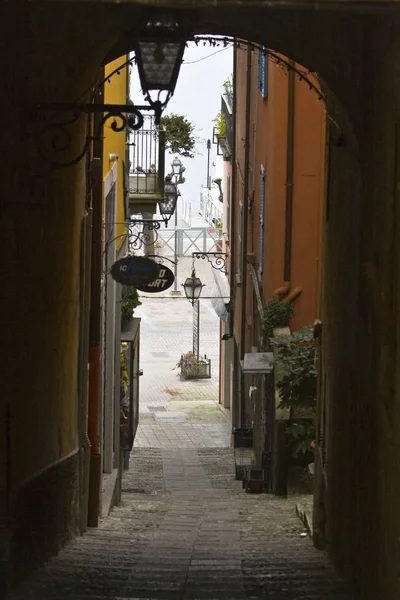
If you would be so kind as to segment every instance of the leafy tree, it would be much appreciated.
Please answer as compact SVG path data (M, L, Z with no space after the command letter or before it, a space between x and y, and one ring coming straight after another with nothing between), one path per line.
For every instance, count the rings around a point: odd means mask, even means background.
M172 154L178 154L184 157L192 158L194 157L193 150L197 139L193 136L194 125L182 115L172 114L171 115L163 116L160 121L160 127L165 129L166 135L166 147L170 152Z

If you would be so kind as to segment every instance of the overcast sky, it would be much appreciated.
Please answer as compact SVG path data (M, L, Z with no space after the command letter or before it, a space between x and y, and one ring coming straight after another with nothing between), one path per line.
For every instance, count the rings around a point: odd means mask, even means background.
M232 46L226 49L199 46L191 42L185 52L175 92L164 113L167 115L171 113L182 114L195 125L195 135L197 139L195 159L181 158L182 162L186 168L185 177L187 182L179 187L182 196L192 201L193 210L197 210L201 184L206 186L207 164L207 157L206 142L208 138L212 139L213 120L220 109L223 82L232 74L233 66ZM136 68L134 66L131 73L131 98L136 105L143 102ZM217 161L217 150L216 145L212 144L211 155L211 165ZM211 168L211 177L216 178L215 168ZM167 161L172 162L173 156L169 154Z

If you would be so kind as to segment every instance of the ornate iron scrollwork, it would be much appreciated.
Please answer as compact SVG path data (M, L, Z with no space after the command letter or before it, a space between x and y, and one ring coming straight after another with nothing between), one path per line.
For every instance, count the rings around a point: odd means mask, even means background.
M158 239L158 231L160 228L162 223L167 224L163 221L155 220L131 220L129 224L128 243L129 253L132 254L144 247L149 247L155 244Z
M106 242L103 257L106 256L107 249L111 244L117 240L121 240L122 244L127 243L127 256L133 256L144 247L151 247L158 241L158 231L162 224L167 225L167 221L152 220L133 219L129 221L127 232L113 238ZM166 260L174 264L174 262L166 257L155 255L148 255L148 257L162 264ZM106 274L109 272L107 264L102 270ZM112 223L113 225L117 225L119 223Z
M116 132L121 132L127 129L134 131L139 129L143 126L144 120L143 111L154 111L156 125L161 118L162 106L161 102L157 101L150 105L138 106L131 104L124 105L51 103L41 104L35 107L36 115L49 115L44 116L33 135L35 145L40 156L52 168L64 168L78 164L88 152L93 141L101 139L103 126L106 122L112 119L111 129ZM76 150L74 146L75 137L72 133L82 117L86 117L85 126L88 132L81 148ZM88 117L94 114L102 114L101 118L92 132ZM60 120L58 114L65 113L65 118Z
M192 259L203 259L203 260L207 259L213 269L218 270L223 273L227 275L226 264L226 260L227 254L220 252L192 252Z

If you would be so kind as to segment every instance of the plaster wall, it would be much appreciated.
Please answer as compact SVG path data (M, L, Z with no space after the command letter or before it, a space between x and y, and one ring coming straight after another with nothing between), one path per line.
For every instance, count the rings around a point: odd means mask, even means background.
M294 98L294 152L291 272L290 284L292 289L298 286L304 290L295 305L296 315L292 320L292 326L295 330L304 325L312 323L318 314L320 291L320 275L322 211L324 188L325 127L325 107L317 98L315 92L309 90L307 83L296 80ZM257 90L253 92L258 99L256 156L254 165L255 182L254 215L260 215L261 167L265 168L264 250L262 287L265 300L269 300L274 290L284 284L285 227L287 178L288 76L284 69L268 60L268 96L265 100ZM260 241L260 221L255 218L252 238ZM253 248L259 262L260 246L258 242Z

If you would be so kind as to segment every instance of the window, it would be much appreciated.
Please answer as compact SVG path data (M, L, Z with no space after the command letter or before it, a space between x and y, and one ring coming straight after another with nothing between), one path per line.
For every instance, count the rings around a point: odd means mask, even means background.
M263 274L264 260L264 229L265 207L265 169L263 165L261 165L260 170L260 207L259 230L259 274L261 278Z
M268 56L265 52L266 50L264 47L259 50L258 65L258 88L260 91L263 99L267 99L268 91Z

